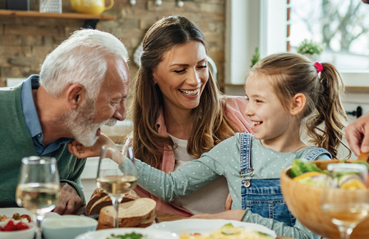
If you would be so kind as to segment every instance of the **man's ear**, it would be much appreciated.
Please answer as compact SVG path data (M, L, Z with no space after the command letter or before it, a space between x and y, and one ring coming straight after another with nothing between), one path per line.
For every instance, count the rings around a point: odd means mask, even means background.
M68 86L66 91L68 103L71 108L74 109L78 108L78 107L86 101L86 90L84 86L78 83L74 83L74 84Z
M302 93L297 93L294 97L293 96L291 100L291 104L290 113L293 115L298 115L304 108L306 104L306 98L304 94Z

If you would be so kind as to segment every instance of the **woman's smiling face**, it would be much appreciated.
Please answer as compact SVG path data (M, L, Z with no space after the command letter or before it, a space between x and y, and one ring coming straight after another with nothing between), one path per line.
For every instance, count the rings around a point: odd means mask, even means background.
M191 41L191 42L176 46L169 50L163 54L163 59L153 71L154 82L157 83L163 95L164 105L167 110L169 109L178 110L178 109L189 110L196 108L199 104L201 95L209 77L209 74L207 66L207 56L205 46L201 43L197 41Z

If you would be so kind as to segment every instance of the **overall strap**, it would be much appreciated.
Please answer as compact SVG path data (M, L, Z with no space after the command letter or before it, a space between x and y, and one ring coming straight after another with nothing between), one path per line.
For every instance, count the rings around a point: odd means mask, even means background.
M322 148L315 148L310 151L309 152L305 157L308 161L315 161L320 155L324 155L324 154L328 156L330 158L332 158L332 156L326 149Z
M251 165L251 158L252 140L253 136L251 134L247 133L240 133L240 171L239 173L246 188L250 187L251 185L250 181L253 173L253 169Z

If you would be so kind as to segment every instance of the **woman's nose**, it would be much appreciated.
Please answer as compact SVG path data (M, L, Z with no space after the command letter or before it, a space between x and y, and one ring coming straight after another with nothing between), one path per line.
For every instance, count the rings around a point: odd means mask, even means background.
M192 70L188 76L186 80L186 82L190 85L196 85L196 86L200 84L201 80L199 75L197 71L196 73L196 70Z

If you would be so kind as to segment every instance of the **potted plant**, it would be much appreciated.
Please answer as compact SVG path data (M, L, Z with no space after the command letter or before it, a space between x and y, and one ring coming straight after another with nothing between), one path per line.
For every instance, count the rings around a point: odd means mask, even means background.
M323 46L319 43L312 41L314 40L308 40L306 39L302 41L302 43L298 46L297 51L297 53L302 54L306 56L312 61L318 61L319 56L323 51L324 50Z

